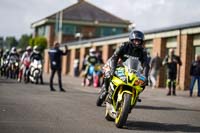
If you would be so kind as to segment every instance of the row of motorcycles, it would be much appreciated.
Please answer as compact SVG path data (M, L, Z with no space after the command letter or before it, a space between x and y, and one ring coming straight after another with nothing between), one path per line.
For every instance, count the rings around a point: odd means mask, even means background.
M139 98L139 96L144 89L145 83L146 85L146 79L144 75L143 77L142 71L142 67L140 62L138 58L136 57L128 56L126 61L121 65L116 68L115 73L112 77L110 83L109 87L108 92L103 88L101 90L98 96L96 103L97 106L101 106L104 102L106 106L105 111L105 119L109 121L114 121L116 126L116 127L121 128L125 125L129 114L130 114L132 109L135 107L136 103L141 101ZM109 65L105 65L103 69L105 70L103 71L109 71L110 67Z
M27 83L30 81L30 82L38 84L42 77L42 61L40 60L34 59L31 63L30 60L25 60L23 66L24 64L24 68L21 72L20 69L20 65L19 60L18 60L14 58L10 58L9 60L7 59L3 60L3 59L1 60L0 71L1 76L5 76L7 78L15 79L19 79L19 77L20 75L24 77L24 82Z

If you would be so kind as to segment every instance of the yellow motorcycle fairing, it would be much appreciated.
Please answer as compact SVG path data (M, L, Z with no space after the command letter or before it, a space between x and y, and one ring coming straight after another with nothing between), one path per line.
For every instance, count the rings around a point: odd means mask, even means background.
M112 96L113 106L116 111L117 107L117 103L122 101L123 95L124 93L128 93L128 94L132 95L131 106L135 105L137 98L139 94L143 89L141 86L137 85L135 85L135 82L138 81L138 78L136 74L134 73L132 73L128 72L126 68L125 69L126 80L124 82L121 78L120 80L120 77L114 76L113 77L111 81L112 86L113 84L114 91Z

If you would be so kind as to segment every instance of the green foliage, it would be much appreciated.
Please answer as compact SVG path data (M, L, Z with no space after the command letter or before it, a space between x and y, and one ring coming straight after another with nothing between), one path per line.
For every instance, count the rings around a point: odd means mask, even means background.
M19 40L19 44L18 47L23 49L27 49L26 48L29 44L30 38L31 40L31 35L23 34Z
M10 48L15 47L17 47L18 43L18 42L15 37L9 36L11 37L6 37L5 41L6 47L10 49Z
M36 38L31 38L29 41L29 45L33 47L36 46L38 46L41 51L43 52L47 47L47 41L45 37L34 37Z

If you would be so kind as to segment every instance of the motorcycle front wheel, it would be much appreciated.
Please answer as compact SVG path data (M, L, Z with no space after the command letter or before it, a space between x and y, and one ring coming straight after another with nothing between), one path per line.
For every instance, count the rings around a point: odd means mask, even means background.
M131 98L132 98L131 94L126 93L123 95L123 99L119 106L117 110L117 114L116 116L115 123L116 127L121 128L122 128L124 124L125 124L128 117L129 111L130 111L131 103Z

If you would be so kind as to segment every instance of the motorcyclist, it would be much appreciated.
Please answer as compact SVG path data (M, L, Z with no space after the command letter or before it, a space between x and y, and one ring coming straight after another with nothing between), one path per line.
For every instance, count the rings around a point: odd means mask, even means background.
M8 69L9 71L8 72L11 70L11 62L14 61L16 61L12 63L15 63L20 61L20 57L18 53L17 54L17 50L16 47L12 47L12 48L7 58L8 62ZM8 79L9 74L10 73L7 73L7 77ZM18 73L17 72L17 74L18 74Z
M17 59L15 60L19 61L19 54L17 52L16 47L12 47L12 48L7 58L8 58L8 62L9 61L13 59Z
M138 57L140 62L141 62L142 66L144 66L146 65L147 57L147 53L145 49L144 48L143 41L144 43L144 36L143 32L136 30L132 30L129 36L129 40L128 42L124 42L121 46L116 49L114 53L108 61L107 64L109 64L110 68L110 71L105 72L104 82L103 87L103 89L105 89L108 95L108 91L110 80L114 74L116 68L118 63L119 59L123 62L127 59L127 55L130 56ZM110 96L109 96L110 98L112 97Z
M30 57L30 61L33 62L34 60L34 59L42 61L42 55L41 54L38 46L34 46L33 51ZM41 84L43 84L43 78L42 74L40 78L41 80Z
M9 49L6 49L4 53L3 52L2 61L1 71L2 71L1 75L6 76L7 75L7 71L8 61L7 61L9 53Z
M26 61L30 62L30 58L32 51L32 47L31 46L27 46L26 49L27 50L23 53L20 63L21 64L18 77L18 82L21 82L23 71L26 67L25 63L26 65Z
M0 67L1 67L3 55L3 49L0 48Z
M97 62L96 52L94 48L92 48L89 50L89 54L90 55L86 56L86 66L83 79L82 85L85 86L87 74L88 74L89 68L91 65L95 65Z
M31 63L34 59L41 60L42 60L42 56L39 50L39 47L38 46L34 46L33 51L30 57Z

